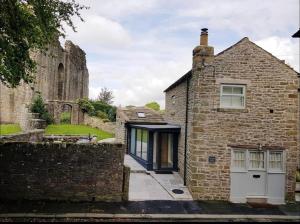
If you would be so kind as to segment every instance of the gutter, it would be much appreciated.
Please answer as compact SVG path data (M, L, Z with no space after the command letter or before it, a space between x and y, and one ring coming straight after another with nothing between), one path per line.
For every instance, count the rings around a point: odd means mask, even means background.
M185 120L185 137L184 154L184 182L184 186L186 186L187 167L187 139L188 123L188 116L189 94L189 83L190 77L187 77L186 82L186 103Z

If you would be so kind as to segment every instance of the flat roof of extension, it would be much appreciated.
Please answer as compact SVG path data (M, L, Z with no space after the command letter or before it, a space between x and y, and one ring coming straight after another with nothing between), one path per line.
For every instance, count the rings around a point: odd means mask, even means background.
M142 125L136 124L131 124L130 127L141 128L147 129L150 130L169 130L180 131L181 127L179 125L165 124L154 125L150 124L149 125L147 124Z

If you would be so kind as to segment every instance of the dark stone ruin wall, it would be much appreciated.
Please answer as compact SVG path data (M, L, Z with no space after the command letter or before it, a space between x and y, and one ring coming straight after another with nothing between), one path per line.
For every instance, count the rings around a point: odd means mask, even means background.
M98 144L83 144L63 143L59 144L51 143L0 143L0 199L13 200L53 200L76 201L120 201L129 197L126 189L129 179L123 164L124 160L124 146L121 144L104 143Z

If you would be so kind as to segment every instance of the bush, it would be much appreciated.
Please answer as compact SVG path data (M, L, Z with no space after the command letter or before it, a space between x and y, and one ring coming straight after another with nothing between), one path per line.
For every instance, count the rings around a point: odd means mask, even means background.
M92 105L88 99L84 98L85 99L78 99L77 102L80 108L83 112L87 113L92 116L95 116L95 109L93 105Z
M102 111L97 111L96 114L96 116L102 119L108 119L108 117L106 113Z
M50 124L54 121L52 117L48 112L46 108L43 100L41 95L39 93L35 98L32 105L31 106L30 111L33 113L37 113L39 114L39 118L45 120L47 124Z
M69 112L63 112L62 114L61 112L60 119L60 123L63 124L70 124L71 122L71 113Z
M147 107L156 111L159 111L160 109L160 105L156 102L152 101L154 102L150 102L145 105Z
M97 113L100 111L106 114L107 116L103 119L108 119L113 122L116 120L116 112L117 108L116 107L105 103L101 101L93 101L91 100L90 102L93 106L95 110L94 114L91 115L93 116L97 116Z

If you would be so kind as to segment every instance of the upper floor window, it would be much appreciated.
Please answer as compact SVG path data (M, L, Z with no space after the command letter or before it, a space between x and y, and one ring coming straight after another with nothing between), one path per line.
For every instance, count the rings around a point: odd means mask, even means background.
M227 85L223 84L225 85L221 85L221 91L220 104L221 108L233 108L240 109L245 108L245 86L243 85Z
M172 102L172 104L175 104L176 100L176 98L174 94L171 98Z

